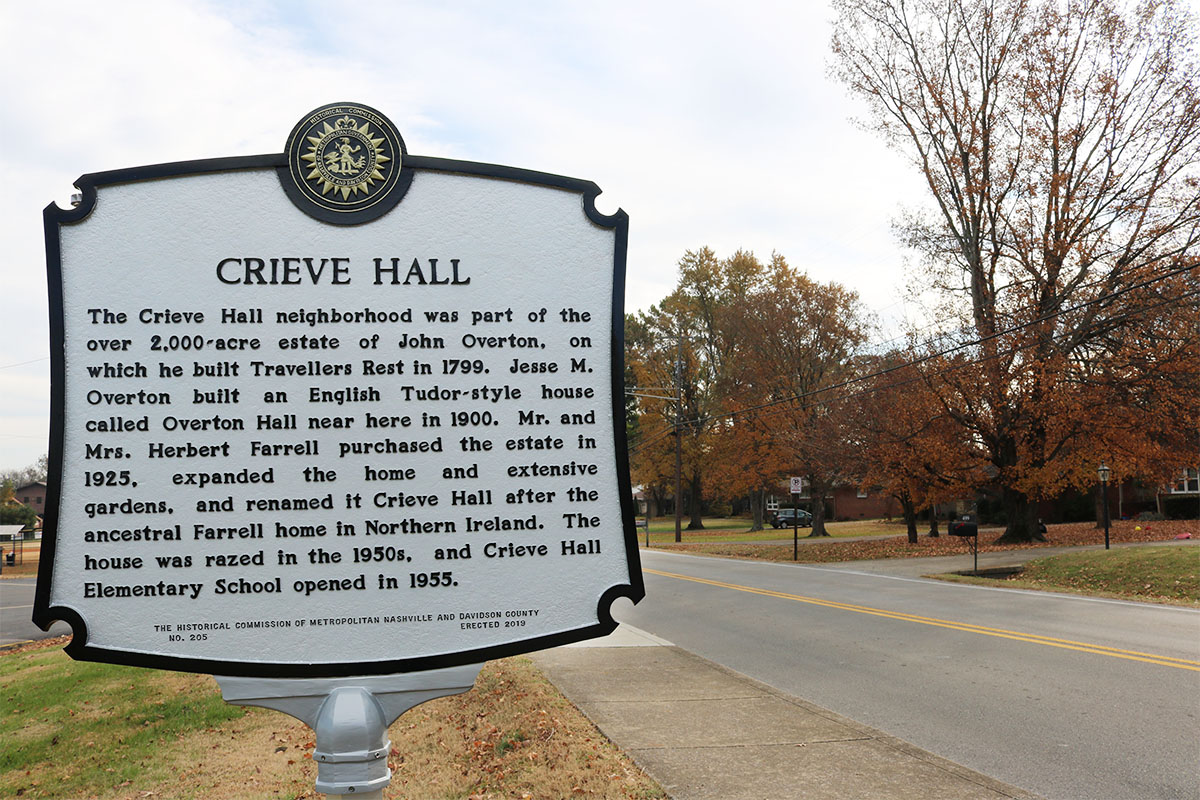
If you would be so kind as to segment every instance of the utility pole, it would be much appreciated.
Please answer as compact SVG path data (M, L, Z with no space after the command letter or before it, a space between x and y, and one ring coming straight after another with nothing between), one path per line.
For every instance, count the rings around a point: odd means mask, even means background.
M681 446L682 396L681 392L682 376L682 333L677 338L677 355L675 367L675 386L676 390L675 405L675 526L675 543L681 543L682 497L682 459Z
M683 369L682 346L683 336L680 332L676 337L676 356L674 374L674 396L644 394L637 391L627 392L636 396L664 400L674 400L674 421L672 433L675 439L675 465L674 469L675 485L674 505L675 509L675 542L682 542L682 439L683 416L682 393L682 377ZM669 387L636 387L643 390L651 390L666 391Z

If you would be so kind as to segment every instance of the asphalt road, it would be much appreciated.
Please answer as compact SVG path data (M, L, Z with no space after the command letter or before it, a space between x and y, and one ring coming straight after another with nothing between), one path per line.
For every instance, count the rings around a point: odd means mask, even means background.
M1200 611L1185 608L967 586L832 566L766 564L642 551L648 597L636 608L624 603L613 610L617 618L739 672L901 738L944 757L1051 799L1200 798Z
M0 579L0 647L25 641L69 634L71 631L70 626L63 622L55 622L48 633L41 631L31 620L36 579L32 576L28 578L14 578Z

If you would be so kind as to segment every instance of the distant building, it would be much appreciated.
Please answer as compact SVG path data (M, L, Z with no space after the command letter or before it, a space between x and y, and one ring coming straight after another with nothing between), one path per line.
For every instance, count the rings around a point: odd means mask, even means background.
M1191 519L1200 517L1200 468L1192 467L1180 470L1177 478L1165 487L1161 487L1156 496L1157 511L1170 518Z
M898 518L903 512L901 505L893 496L883 493L877 488L866 490L852 486L837 486L832 493L832 501L835 518L839 520Z
M851 484L839 484L823 498L830 513L826 521L890 518L898 517L903 513L900 503L893 497L876 488L865 490ZM788 494L767 496L767 512L773 512L782 507L788 508L792 506L792 495ZM799 497L799 506L811 511L812 499L809 486L806 481L803 492ZM781 487L785 493L787 486L785 482Z
M1170 495L1200 497L1200 468L1187 468L1180 471L1179 477L1167 487L1166 492Z
M1156 513L1173 519L1195 519L1200 517L1200 469L1193 467L1179 470L1175 479L1166 484L1144 483L1131 479L1110 483L1107 498L1110 516L1114 519L1131 519L1142 513Z
M47 489L46 483L38 481L18 487L14 490L15 500L31 508L40 516L44 515Z

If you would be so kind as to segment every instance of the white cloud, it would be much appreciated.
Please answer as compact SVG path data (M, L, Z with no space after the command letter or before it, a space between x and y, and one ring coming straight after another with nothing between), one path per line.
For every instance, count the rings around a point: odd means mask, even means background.
M357 100L378 107L401 128L411 153L507 164L593 180L602 187L601 210L623 207L632 216L626 308L645 308L673 288L676 262L686 249L709 245L724 255L742 246L765 256L775 249L819 279L845 282L877 308L893 303L902 285L901 258L888 226L901 197L919 198L919 178L876 141L846 121L856 110L826 76L827 10L814 4L763 2L456 3L132 2L100 4L70 0L53 4L6 4L0 29L0 68L5 73L0 119L5 135L0 164L10 189L0 200L6 254L3 269L6 303L0 348L0 418L17 417L17 397L48 397L17 386L28 379L45 388L47 363L10 367L48 354L41 209L52 200L66 206L78 174L150 163L281 151L289 130L306 111L330 101ZM45 451L44 442L16 438L7 423L0 433L0 467L24 465Z

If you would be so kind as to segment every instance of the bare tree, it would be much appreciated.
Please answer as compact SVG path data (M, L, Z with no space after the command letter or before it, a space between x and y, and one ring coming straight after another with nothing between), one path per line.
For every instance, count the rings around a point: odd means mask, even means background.
M934 212L910 214L900 225L907 243L924 255L932 287L970 302L946 304L962 311L962 326L978 341L975 372L956 372L956 381L969 376L975 388L944 387L945 412L984 447L995 470L1008 520L1007 539L1026 540L1037 536L1034 502L1068 486L1094 480L1094 461L1112 452L1112 436L1078 413L1064 424L1061 415L1117 399L1112 370L1094 369L1095 362L1124 361L1128 327L1155 327L1127 313L1138 305L1153 309L1158 285L1195 275L1200 234L1200 79L1195 58L1196 22L1173 0L1146 0L1130 6L1101 0L834 0L836 73L871 109L870 125L911 158L925 179ZM1157 358L1119 374L1123 393L1154 380ZM1165 339L1160 354L1195 360L1195 347L1180 346L1179 335L1195 339L1194 328ZM1195 369L1184 371L1188 392L1196 396ZM1194 304L1195 292L1171 292L1178 302ZM1196 423L1179 419L1176 439ZM967 403L964 390L978 394Z
M20 469L0 472L0 482L9 481L16 487L35 482L43 482L47 480L48 472L48 455L44 454L32 464Z

